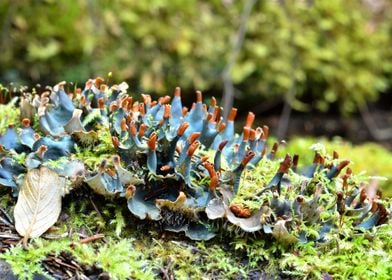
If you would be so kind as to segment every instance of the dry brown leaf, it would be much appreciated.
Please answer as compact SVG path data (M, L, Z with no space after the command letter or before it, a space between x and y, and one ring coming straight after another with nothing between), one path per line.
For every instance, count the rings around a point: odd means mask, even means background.
M38 169L33 169L28 172L20 189L18 200L14 209L15 227L18 233L25 238L23 241L26 247L28 238L39 237L57 221L61 210L61 200L62 190L65 184L65 179L59 176L57 173L46 167L41 167Z

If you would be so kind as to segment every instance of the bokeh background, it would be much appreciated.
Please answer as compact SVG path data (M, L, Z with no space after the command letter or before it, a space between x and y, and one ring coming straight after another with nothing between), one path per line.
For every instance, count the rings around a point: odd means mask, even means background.
M392 148L392 2L388 0L263 0L211 0L207 1L185 0L152 0L148 1L130 0L2 0L0 4L0 83L12 90L20 85L39 88L36 84L49 85L65 80L81 87L88 78L100 76L112 83L127 81L132 92L156 95L171 94L175 86L182 86L185 104L191 105L195 89L201 89L207 99L214 95L223 106L229 108L234 103L240 110L239 118L244 118L248 110L256 113L258 124L268 124L279 140L293 138L297 149L306 149L314 139L295 141L295 135L325 136L331 138L340 136L335 146L344 153L357 156L360 164L381 167L372 173L392 174L391 154L387 152ZM367 149L354 152L343 139L356 143L372 141L385 146L382 152L373 146ZM378 155L373 160L366 160L367 155Z

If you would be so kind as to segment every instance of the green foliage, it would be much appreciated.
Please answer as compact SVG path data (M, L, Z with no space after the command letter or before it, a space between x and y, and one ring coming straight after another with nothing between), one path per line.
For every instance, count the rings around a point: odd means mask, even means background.
M22 2L6 1L0 4L0 28L2 32L0 48L1 79L9 81L37 81L47 80L53 83L61 80L80 81L80 77L89 76L93 73L106 74L107 69L111 69L118 80L142 81L136 87L141 91L154 91L161 94L179 84L186 89L222 89L221 75L231 54L233 40L239 26L244 3L236 1L164 1L158 0L146 2L131 0L107 1L39 1L30 0ZM248 19L244 43L231 73L235 86L246 92L267 98L280 98L294 86L297 98L292 105L298 109L308 109L301 101L303 94L310 94L321 111L327 109L329 104L337 102L344 111L349 112L365 100L377 98L378 94L390 87L390 77L392 69L390 5L386 1L381 12L356 0L308 1L282 1L258 1Z

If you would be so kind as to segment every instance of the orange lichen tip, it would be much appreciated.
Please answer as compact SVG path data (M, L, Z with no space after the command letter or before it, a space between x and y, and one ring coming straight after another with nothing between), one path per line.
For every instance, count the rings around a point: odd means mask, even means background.
M148 140L148 146L149 150L154 151L156 150L157 139L157 135L154 131L150 136Z
M171 107L170 105L166 104L164 108L164 113L163 117L164 119L168 119L170 117L170 113Z
M219 144L218 149L220 151L222 151L225 146L228 142L228 140L225 140L223 141Z
M199 147L200 143L199 141L194 141L190 146L188 149L187 154L190 158L192 156L198 147Z
M186 130L189 126L189 123L187 122L183 122L178 129L177 134L178 136L182 136Z
M196 101L199 103L203 102L202 101L202 92L200 91L196 91Z
M175 89L174 96L177 97L181 97L181 88L180 87L176 87Z
M162 105L166 104L170 102L171 98L169 95L167 95L159 99L159 103Z
M113 146L116 148L118 148L120 144L119 141L119 139L118 138L113 136L111 139L112 141Z
M98 105L99 109L103 110L105 106L104 99L103 97L102 97L98 99Z
M278 172L283 173L287 173L291 165L292 161L292 159L290 155L288 153L285 158L280 164L280 166Z
M252 125L255 119L255 114L252 112L248 112L248 117L247 115L246 123L245 127L251 128Z
M256 154L252 151L248 151L244 157L241 162L241 166L244 167L248 164L248 163L255 155Z
M132 136L136 136L137 132L136 126L135 122L132 121L130 124L129 131L131 135Z
M119 126L121 126L121 130L123 131L127 131L128 127L126 123L126 119L124 117L121 121L121 125Z
M143 137L145 133L146 129L147 131L148 126L146 124L142 123L139 128L139 132L138 135L139 137Z
M193 143L201 134L200 132L195 132L191 134L188 138L189 143Z
M22 121L23 128L24 127L30 127L30 120L28 118L24 118Z
M237 108L232 108L229 114L228 119L230 121L234 121L237 114Z
M262 140L266 140L268 138L269 134L269 127L264 125L262 128L263 133L262 136Z
M250 133L250 128L245 126L244 128L243 126L243 140L244 142L248 141Z

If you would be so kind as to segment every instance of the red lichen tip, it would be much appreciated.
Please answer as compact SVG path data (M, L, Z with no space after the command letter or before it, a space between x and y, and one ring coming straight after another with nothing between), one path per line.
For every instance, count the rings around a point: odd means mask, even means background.
M192 143L202 134L199 132L193 132L188 138L188 142L191 143Z
M131 135L131 136L135 136L137 135L137 131L135 122L133 120L130 124L129 131Z
M249 139L250 132L250 128L245 126L244 128L243 126L243 142L247 142Z
M170 166L169 165L165 165L161 167L160 170L162 171L166 171L170 170Z
M279 145L276 141L273 145L271 152L271 154L276 154L279 147Z
M102 110L105 108L104 98L102 97L98 99L98 107L101 111Z
M255 153L252 151L247 151L246 155L244 157L241 162L241 166L244 167L248 164L251 159L255 156Z
M229 114L228 119L228 120L233 122L234 121L237 114L237 108L232 108Z
M246 123L245 127L251 128L252 125L255 119L255 114L252 112L248 112L248 117L247 115Z
M177 134L178 136L182 136L185 132L188 127L189 127L189 123L187 122L183 122L178 129Z
M352 169L348 167L346 170L346 174L348 175L352 175Z
M150 136L148 140L148 146L149 150L154 151L156 150L157 139L157 135L154 131Z
M344 160L342 161L341 161L337 167L337 171L339 172L350 163L350 160Z
M106 167L107 163L107 160L105 159L103 160L102 160L98 167L98 172L101 173L105 172Z
M26 118L25 117L22 121L23 128L24 126L25 128L30 127L30 119Z
M196 101L199 103L203 102L202 101L202 92L200 91L196 91Z
M138 135L140 138L144 136L146 129L147 131L148 126L144 123L142 123L139 128L139 132Z
M220 151L222 151L225 146L228 142L228 140L225 140L223 141L219 144L218 149Z
M121 126L121 130L123 131L127 131L128 129L128 127L126 123L126 119L124 117L121 121L121 125L119 126Z
M291 165L292 161L292 159L290 155L288 153L285 157L285 158L280 164L280 166L278 172L283 173L287 173Z
M187 151L187 155L190 157L193 156L194 153L198 147L199 147L200 143L199 141L194 141L190 146Z
M333 151L333 158L334 160L339 158L339 154L335 151Z
M176 87L175 89L174 96L177 97L181 97L181 88L180 87Z

